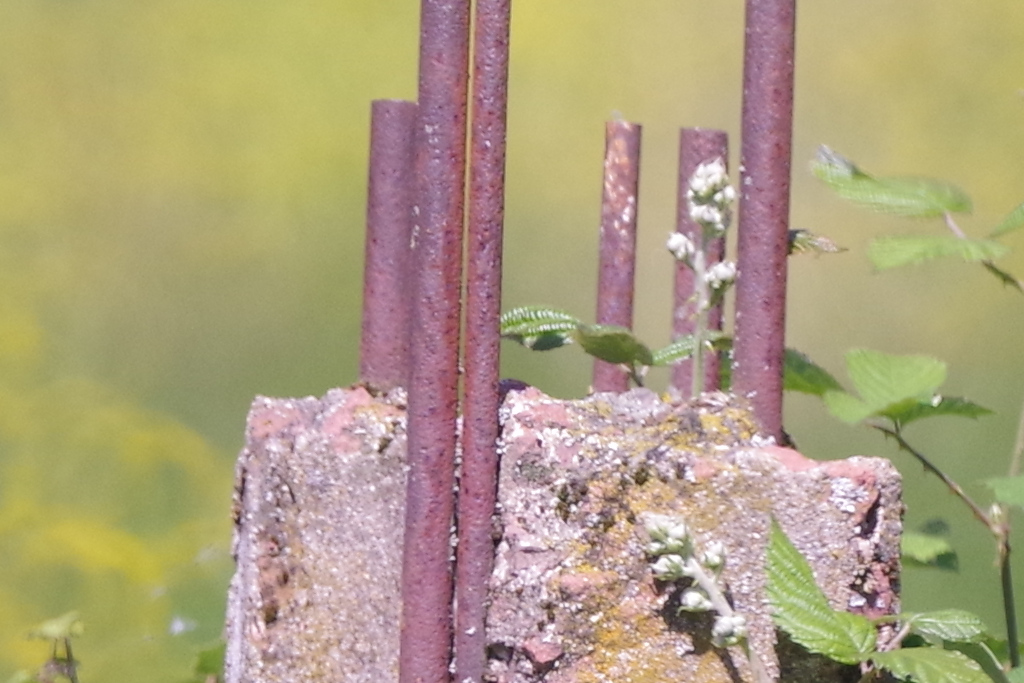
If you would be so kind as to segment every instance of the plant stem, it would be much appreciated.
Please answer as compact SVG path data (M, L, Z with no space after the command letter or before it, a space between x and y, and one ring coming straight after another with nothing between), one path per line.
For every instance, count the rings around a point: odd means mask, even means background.
M733 617L736 613L712 576L708 575L703 566L692 557L685 562L685 572L706 594L716 612L722 617ZM774 683L760 658L750 647L749 639L745 636L741 638L740 643L748 660L754 680L758 683Z
M999 543L999 559L1004 611L1007 631L1007 642L1010 660L1011 668L1017 668L1021 666L1019 647L1019 638L1015 607L1011 565L1010 560L1011 551L1009 541L1009 528L1004 524L1003 533Z
M904 438L898 425L892 428L881 425L871 425L876 429L896 440L900 448L915 457L926 469L940 478L951 491L965 503L975 516L995 536L999 564L1008 649L1012 668L1018 668L1021 662L1018 647L1019 637L1013 591L1012 572L1010 561L1011 550L1009 542L1010 529L1007 510L1001 506L998 512L994 514L987 513L953 480L935 465L922 453L909 444ZM1011 466L1011 471L1018 465L1016 452L1014 462Z
M696 235L699 241L696 247L693 259L693 267L696 298L696 315L693 336L693 354L691 398L696 399L703 393L705 376L704 363L704 341L708 318L708 285L706 275L707 268L706 257L706 241L703 228Z
M902 450L906 451L918 460L926 470L931 472L942 480L951 491L965 503L979 521L983 524L998 538L1000 534L999 526L964 490L958 483L953 480L935 465L922 453L909 444L904 438L899 427L891 428L883 425L871 424L873 428L894 439Z

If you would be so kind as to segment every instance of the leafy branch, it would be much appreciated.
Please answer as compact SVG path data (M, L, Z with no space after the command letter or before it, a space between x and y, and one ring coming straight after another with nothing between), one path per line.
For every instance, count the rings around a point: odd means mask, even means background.
M972 614L959 610L948 610L926 613L908 613L872 620L861 615L833 609L817 584L810 566L786 536L777 522L773 519L766 560L767 592L776 625L810 652L821 654L841 663L862 666L862 681L874 680L880 670L886 670L898 678L919 683L1010 683L1010 678L1003 672L995 655L985 642L986 632L984 624ZM897 627L894 637L883 643L878 640L878 627L891 622ZM920 644L916 647L903 647L912 635Z
M955 221L954 214L969 213L973 204L967 194L952 184L932 179L916 177L877 177L865 172L851 161L823 145L812 165L812 172L841 197L875 211L916 218L942 218L951 235L908 236L888 236L874 240L869 247L869 257L876 268L882 270L955 255L968 262L979 262L1003 283L1024 293L1024 282L995 265L994 261L1010 250L995 239L1024 226L1024 203L1018 206L984 239L970 239Z

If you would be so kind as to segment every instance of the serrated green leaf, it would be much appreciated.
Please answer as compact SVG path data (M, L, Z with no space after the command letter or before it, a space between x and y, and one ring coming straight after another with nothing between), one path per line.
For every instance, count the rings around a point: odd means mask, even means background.
M609 325L579 325L573 333L574 340L589 354L603 361L618 364L651 366L654 361L653 355L649 348L627 328Z
M1001 223L990 233L990 237L997 237L1020 228L1024 225L1024 202L1013 209Z
M581 321L567 312L542 306L523 306L506 311L500 318L500 331L503 336L508 335L536 335L544 332L557 331L569 331L575 328Z
M84 625L77 611L70 611L60 616L45 621L35 627L29 634L30 638L49 640L57 640L80 636L84 631Z
M850 161L823 145L819 150L818 158L812 164L812 172L840 196L873 210L911 217L928 217L951 213L971 212L971 200L963 191L951 184L927 178L905 177L877 178L864 172Z
M1004 255L1010 250L996 241L964 239L949 235L935 235L933 236L889 236L876 239L871 242L868 249L868 256L874 267L879 270L922 263L927 261L949 256L958 256L967 262L980 261L990 261Z
M541 351L555 348L572 343L572 334L581 323L577 318L563 311L540 306L525 306L512 309L503 314L500 319L500 335L515 341L530 349Z
M812 652L822 654L842 663L853 664L863 661L873 654L876 643L876 631L871 622L863 616L834 610L829 605L826 597L817 585L810 567L786 536L774 519L767 551L767 592L776 625L787 633L791 639Z
M686 335L666 346L653 352L653 361L652 365L657 366L671 365L692 356L694 348L694 335ZM710 345L712 350L726 350L731 347L731 340L721 332L708 330L706 334L705 342Z
M816 364L804 353L787 348L784 353L784 371L783 386L784 390L793 391L820 396L829 391L835 390L842 391L842 387L836 379L822 367Z
M917 355L892 355L865 349L853 349L845 355L848 374L860 396L859 398L848 393L839 391L828 391L822 396L828 408L835 416L850 423L856 423L870 416L883 415L889 410L896 414L909 414L916 403L926 403L931 401L936 389L942 384L946 375L946 364L932 357Z
M999 477L988 479L985 482L993 491L996 501L1010 505L1024 507L1024 476L1016 476L1014 477Z
M909 562L925 566L936 566L945 568L940 562L941 557L955 556L955 551L947 539L933 535L910 531L904 531L901 540L901 552L904 563Z
M963 398L937 396L928 401L910 401L908 405L899 404L891 409L886 409L881 414L904 426L909 423L923 418L943 416L956 416L976 419L982 416L993 414L991 410Z
M916 683L991 683L978 664L959 652L929 647L922 647L875 653L871 659L877 665L904 679L911 679Z
M944 649L959 651L978 664L991 681L998 683L1012 683L1002 668L1002 664L987 645L983 642L965 642L947 641L943 645Z
M923 613L909 613L899 615L899 619L909 623L913 632L918 634L935 644L940 644L944 641L975 642L980 642L987 633L987 628L980 618L972 613L957 609L948 609Z
M988 271L994 275L1005 285L1013 287L1019 291L1024 292L1024 283L1008 272L999 268L989 261L983 261L982 264Z

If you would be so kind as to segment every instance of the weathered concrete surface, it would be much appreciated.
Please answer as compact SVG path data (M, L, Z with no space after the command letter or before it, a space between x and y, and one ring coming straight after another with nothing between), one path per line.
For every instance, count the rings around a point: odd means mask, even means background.
M857 457L835 462L815 463L790 450L766 445L754 435L748 413L728 404L724 395L708 395L695 406L672 406L646 390L596 395L581 401L558 401L532 389L510 394L503 408L504 437L500 489L502 535L492 581L487 636L492 645L491 672L497 681L558 683L750 680L748 662L738 648L719 650L710 645L712 616L677 612L679 591L654 582L644 548L648 540L641 518L646 513L682 515L701 541L719 540L728 549L725 575L734 608L749 619L751 643L773 675L780 675L775 633L767 606L763 562L771 516L775 517L815 570L816 578L835 607L875 616L896 611L902 507L899 475L887 460ZM782 655L781 680L791 682L857 680L857 674L791 646Z
M647 540L639 516L646 512L683 515L701 540L718 539L729 548L725 575L735 607L750 619L753 644L774 674L779 672L764 594L763 555L770 515L774 515L811 563L835 606L874 615L896 611L901 504L899 476L887 461L868 457L817 464L790 450L768 446L754 435L746 413L713 394L696 406L671 405L645 389L562 402L529 388L510 392L502 409L503 437L496 559L488 621L490 681L557 683L750 680L746 661L741 652L711 648L709 615L675 615L676 592L653 581L643 548ZM404 397L400 389L379 398L358 387L331 391L322 399L256 399L249 415L246 444L237 464L235 553L238 565L229 596L227 683L397 682L400 572L405 474ZM783 644L782 681L842 681L850 673Z
M228 599L226 677L229 683L327 682L378 683L398 680L399 602L405 490L405 403L402 389L375 399L360 386L349 390L332 390L322 399L255 399L248 418L245 446L236 465L234 552L237 564Z

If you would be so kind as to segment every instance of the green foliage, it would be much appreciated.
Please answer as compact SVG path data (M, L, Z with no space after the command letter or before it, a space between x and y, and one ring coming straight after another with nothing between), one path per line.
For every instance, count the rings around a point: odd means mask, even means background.
M855 664L864 661L873 653L876 643L876 631L872 623L862 616L833 610L824 594L816 584L811 568L782 531L777 522L773 520L766 561L768 597L773 610L773 618L777 626L785 631L791 639L812 652L822 654L842 663Z
M1024 476L1018 475L1019 476L990 478L985 482L992 490L995 498L997 502L1024 508Z
M974 240L964 239L953 236L939 235L935 236L893 236L876 239L869 246L868 255L875 268L882 270L919 263L947 256L958 256L965 261L983 261L996 259L1006 254L1009 250L1005 245L989 240Z
M941 645L943 641L957 641L971 643L981 642L987 632L985 625L977 616L967 611L956 609L949 609L925 613L905 613L900 615L900 620L911 626L913 632L921 636L933 644Z
M500 317L500 332L502 336L513 340L528 348L539 351L557 348L573 341L573 332L582 324L580 320L565 312L540 306L525 306L509 310Z
M989 679L978 664L959 652L933 648L905 648L899 650L875 653L871 658L876 665L886 669L898 677L918 683L988 683Z
M947 539L936 535L904 530L901 539L901 554L904 564L920 566L926 566L947 569L955 569L957 561L955 550Z
M812 172L840 196L873 210L909 217L934 217L949 213L966 213L972 210L971 200L963 191L951 184L924 178L908 177L879 178L864 172L852 162L822 145L816 161L812 163Z
M932 357L916 355L899 356L863 349L853 349L846 354L847 372L860 397L840 390L826 391L823 395L826 405L835 416L849 423L857 423L871 417L887 418L900 426L925 417L950 415L975 418L990 413L987 409L964 399L942 397L935 393L946 377L946 364Z
M812 395L821 396L830 391L841 391L842 387L836 379L826 370L812 361L802 352L786 348L784 354L784 366L783 389Z
M1024 202L1016 207L1007 216L997 227L992 230L989 237L998 237L1021 228L1024 224Z
M993 653L985 644L986 628L979 618L968 612L954 609L925 613L910 613L891 618L901 622L901 638L913 634L930 646L877 651L876 624L862 616L832 609L825 595L816 584L811 568L782 531L777 522L773 520L766 561L768 595L776 625L806 649L845 664L869 663L900 678L918 683L980 683L990 681L1004 683L1006 679Z
M182 683L208 683L211 679L215 681L223 681L224 662L226 650L226 643L223 639L214 644L201 650L197 654L192 677Z
M579 325L574 332L573 338L589 355L609 363L620 364L629 367L648 367L654 364L653 355L649 348L627 328L609 325Z
M45 621L29 632L29 637L44 640L59 640L81 636L84 632L84 626L78 611L72 611L55 618Z

